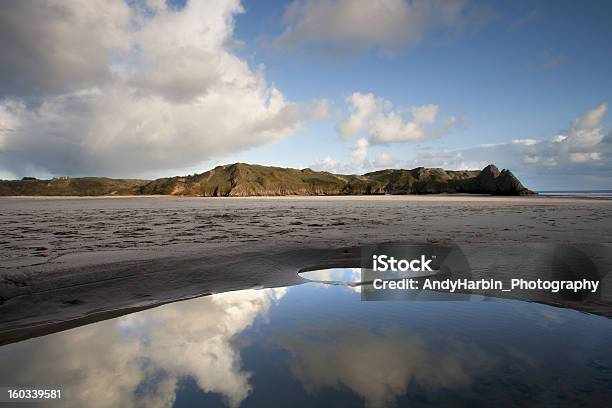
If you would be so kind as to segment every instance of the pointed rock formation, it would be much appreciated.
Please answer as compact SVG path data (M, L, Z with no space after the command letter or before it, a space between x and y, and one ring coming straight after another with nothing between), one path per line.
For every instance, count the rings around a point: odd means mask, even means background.
M523 186L521 182L515 177L511 171L505 169L500 172L496 165L490 164L483 169L476 177L471 180L468 179L458 183L457 192L482 194L503 195L534 195L535 193Z

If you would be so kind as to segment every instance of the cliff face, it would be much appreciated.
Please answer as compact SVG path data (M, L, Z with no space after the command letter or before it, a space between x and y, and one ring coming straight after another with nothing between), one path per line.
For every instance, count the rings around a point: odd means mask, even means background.
M358 175L345 175L314 171L310 169L302 170L236 163L217 167L201 174L179 177L163 178L151 181L135 180L118 180L99 178L40 180L0 181L0 195L99 195L122 194L214 196L272 196L295 195L335 195L402 194L467 193L503 195L529 195L534 193L524 187L518 179L508 170L499 171L493 164L480 171L449 171L437 168L425 168L421 167L409 170L384 170Z
M423 194L446 193L470 193L504 195L529 195L534 193L524 187L509 170L499 171L493 164L480 171L448 171L436 168L417 168L410 170L383 170L362 175L344 175L313 171L309 169L299 170L237 163L218 167L202 174L186 177L176 177L152 181L141 188L142 194L170 194L204 196L268 196L291 195L350 195L373 194Z
M237 163L230 165L220 166L201 174L184 177L175 177L155 180L141 187L141 194L165 194L207 196L250 196L315 195L327 195L340 194L345 182L341 176L325 172L316 172L309 169L300 170Z
M459 193L472 193L481 194L504 195L533 195L535 193L528 189L515 177L511 171L505 169L500 172L498 168L494 165L487 165L476 177L469 179L461 180L455 183L455 191Z

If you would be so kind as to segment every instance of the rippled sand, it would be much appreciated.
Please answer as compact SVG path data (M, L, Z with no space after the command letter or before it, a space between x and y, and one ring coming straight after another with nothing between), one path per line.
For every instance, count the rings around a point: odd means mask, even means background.
M461 245L481 245L494 255L512 249L519 251L526 243L599 244L612 242L612 201L547 197L429 196L359 196L351 197L212 198L152 197L76 198L1 198L0 203L0 331L8 339L8 334L57 329L89 320L98 320L137 309L204 294L252 287L289 285L298 282L297 269L316 266L357 266L362 245L384 242L435 243L451 242Z

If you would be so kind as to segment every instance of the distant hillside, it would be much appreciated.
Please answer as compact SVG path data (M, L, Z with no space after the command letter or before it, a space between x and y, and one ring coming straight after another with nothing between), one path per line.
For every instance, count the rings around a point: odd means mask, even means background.
M139 188L149 182L149 180L125 179L114 179L98 177L70 178L61 177L48 180L41 180L33 178L26 178L19 180L0 181L0 196L89 196L112 195L123 195L140 194Z
M220 166L198 175L157 179L143 186L141 190L143 194L160 194L206 196L254 196L271 195L275 196L286 195L326 195L341 194L347 179L356 176L342 176L324 172L318 172L307 169L302 170L237 163L230 165Z
M0 195L119 195L132 194L205 196L209 197L224 196L256 196L400 194L469 193L503 195L530 195L534 193L523 186L519 180L508 170L499 171L493 164L480 171L449 171L437 168L416 168L411 170L395 169L377 171L360 175L345 175L314 171L310 169L301 170L238 163L217 167L201 174L181 177L161 178L153 181L137 180L118 180L103 178L86 178L41 180L0 181Z
M529 195L534 193L524 187L516 177L508 170L499 171L493 164L480 171L451 171L435 168L417 168L410 170L384 170L358 175L344 175L313 171L309 169L302 170L236 163L231 165L220 166L199 175L158 179L145 185L141 189L142 194L159 194L205 196L265 196L300 195L350 195L373 194L422 194L445 193L471 193L505 195Z

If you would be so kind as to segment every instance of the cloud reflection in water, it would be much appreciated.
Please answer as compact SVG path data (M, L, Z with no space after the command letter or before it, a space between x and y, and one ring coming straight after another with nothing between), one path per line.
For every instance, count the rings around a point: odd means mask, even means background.
M353 287L309 283L288 288L238 291L184 301L0 348L0 385L61 385L64 389L63 407L167 407L179 402L188 405L222 403L231 407L307 405L318 406L364 404L370 408L429 402L445 405L456 402L493 405L515 400L524 405L553 405L570 394L575 404L609 401L612 378L612 320L536 304L510 301L449 302L439 301L362 302ZM344 270L327 275L330 280L340 273L350 279L355 270ZM571 359L558 359L562 353L571 353ZM555 324L542 324L543 318ZM579 392L587 387L589 394Z
M64 386L66 398L63 402L68 407L124 407L149 406L158 407L171 406L174 401L177 382L184 376L193 377L202 391L220 393L229 406L238 406L250 392L249 373L242 370L239 348L233 341L234 337L252 324L256 317L265 316L271 305L283 297L286 292L285 288L231 292L169 305L127 316L0 348L0 359L3 363L0 375L2 384L58 384ZM137 388L145 388L147 392L136 393Z

